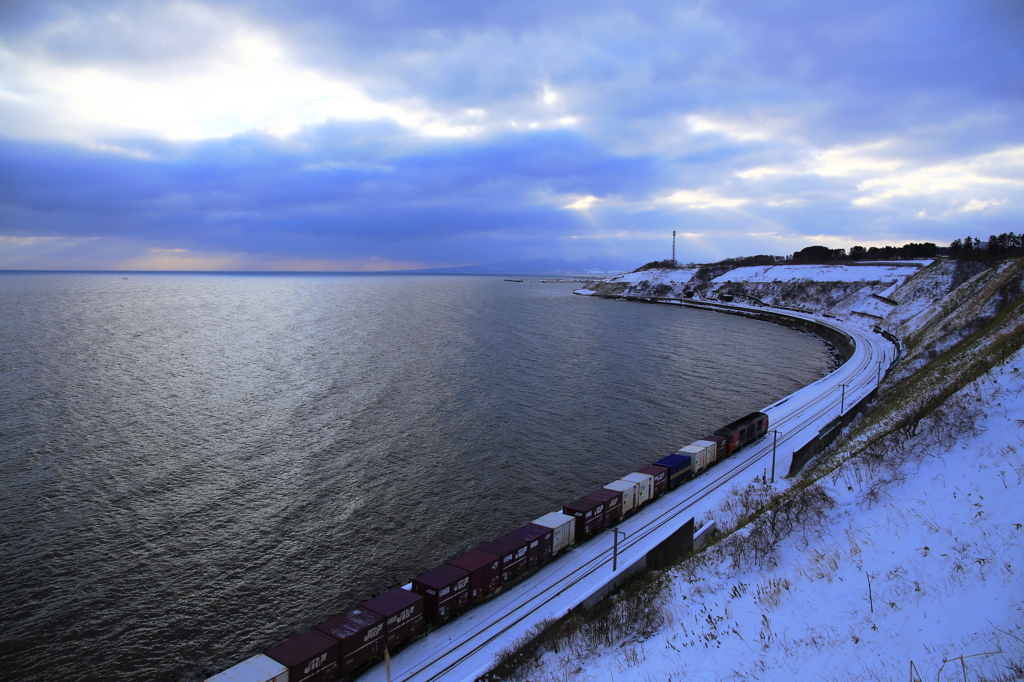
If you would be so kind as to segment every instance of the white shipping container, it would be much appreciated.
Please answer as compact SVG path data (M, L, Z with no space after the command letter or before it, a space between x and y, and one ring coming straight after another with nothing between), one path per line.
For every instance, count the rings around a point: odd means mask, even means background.
M638 506L637 497L638 497L637 484L634 482L623 480L617 480L604 487L611 490L621 491L623 495L622 514L625 515Z
M694 473L701 471L715 461L715 457L717 446L709 441L698 441L698 442L679 449L678 454L689 455L691 459ZM706 443L707 445L700 446L696 443Z
M623 480L633 482L637 484L637 504L642 505L654 497L654 479L654 475L635 472L623 477Z
M710 453L710 459L708 463L709 465L717 460L718 450L718 445L714 441L698 440L693 443L694 446L703 447L708 449Z
M266 655L259 654L236 665L210 678L205 682L289 682L289 669Z
M560 512L552 512L532 522L532 523L553 529L553 537L552 554L556 554L565 548L573 544L575 540L575 518Z

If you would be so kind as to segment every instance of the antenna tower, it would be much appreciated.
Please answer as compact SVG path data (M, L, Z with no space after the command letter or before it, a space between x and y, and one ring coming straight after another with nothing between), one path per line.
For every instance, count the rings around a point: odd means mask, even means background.
M675 263L676 261L676 231L673 231L672 240L672 262Z

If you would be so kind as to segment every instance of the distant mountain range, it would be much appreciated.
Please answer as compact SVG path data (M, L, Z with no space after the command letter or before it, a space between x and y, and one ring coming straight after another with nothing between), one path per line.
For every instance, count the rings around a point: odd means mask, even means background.
M493 263L457 267L425 269L413 271L419 273L454 274L491 274L514 275L560 275L601 276L626 272L636 268L635 264L619 258L611 257L597 257L579 261L570 261L563 259L531 259L511 260Z

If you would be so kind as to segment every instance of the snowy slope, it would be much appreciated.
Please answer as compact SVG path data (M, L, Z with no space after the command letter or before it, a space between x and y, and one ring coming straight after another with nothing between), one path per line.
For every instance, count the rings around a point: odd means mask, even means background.
M712 280L714 283L733 282L784 282L805 279L822 282L832 282L901 281L917 272L920 267L909 265L887 265L877 264L867 265L834 264L830 265L792 265L754 266L737 268Z
M854 423L848 447L865 448L864 434L891 434L805 490L818 491L821 508L805 515L797 530L774 545L764 545L761 518L669 573L669 587L643 627L620 627L618 640L599 642L575 634L541 657L538 667L525 666L519 679L542 680L937 680L989 681L1024 680L1024 555L1024 351L1015 351L1024 332L1024 264L1012 260L987 269L976 264L941 261L873 292L896 301L898 306L871 297L884 325L905 340L907 354L874 407L880 418ZM774 486L756 483L738 490L707 519L728 530L765 505L786 482ZM921 422L900 421L955 383L972 366L988 369ZM854 314L849 320L867 328L880 320ZM611 611L625 613L631 598L625 594ZM789 282L754 283L784 291ZM854 308L848 299L832 309ZM864 305L863 291L849 296Z
M688 282L697 271L697 267L687 267L677 270L670 270L656 269L627 273L608 278L608 282L624 282L634 284L643 281L649 281L654 284L669 283L676 284L674 283L684 284Z
M689 290L697 300L717 300L724 294L732 294L737 300L762 305L789 307L841 316L856 314L877 320L888 315L892 306L874 296L890 297L906 281L932 261L917 262L815 265L773 265L732 268L728 265L692 266L677 270L651 270L629 273L590 283L576 293L624 296L680 298Z
M973 424L948 448L937 450L924 444L932 437L926 424L908 449L923 448L896 468L873 473L861 463L847 465L825 484L836 505L827 514L782 542L773 561L737 566L728 543L673 572L664 628L647 639L596 650L581 644L543 655L542 667L529 675L532 680L613 680L620 682L658 680L951 680L993 678L1024 660L1024 476L1024 371L1024 357L1019 355L957 396Z

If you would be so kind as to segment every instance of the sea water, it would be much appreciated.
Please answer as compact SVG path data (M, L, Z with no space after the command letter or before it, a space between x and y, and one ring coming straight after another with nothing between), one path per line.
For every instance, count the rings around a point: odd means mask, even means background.
M0 277L0 554L0 668L3 679L199 680L571 501L821 377L834 366L827 347L815 337L771 324L697 310L574 296L571 285L503 281L501 277L84 273L2 273Z

